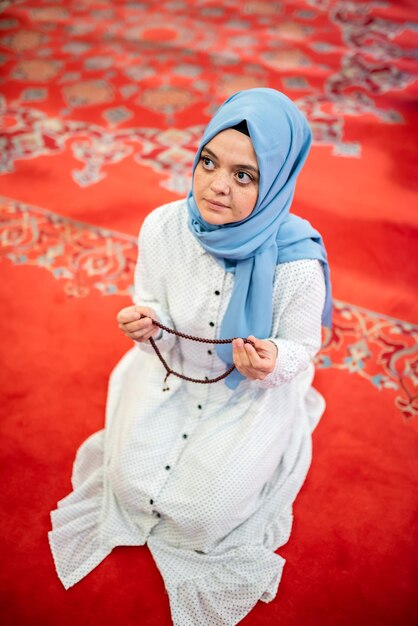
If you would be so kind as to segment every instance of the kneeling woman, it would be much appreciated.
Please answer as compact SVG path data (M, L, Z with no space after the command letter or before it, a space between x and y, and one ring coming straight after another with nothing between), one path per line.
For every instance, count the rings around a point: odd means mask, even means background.
M268 603L275 596L284 562L274 551L287 541L291 528L293 502L305 478L311 460L311 432L323 412L325 401L312 387L313 359L321 344L321 322L328 324L332 313L328 266L321 237L306 221L289 214L297 178L310 148L311 134L305 118L287 97L273 89L254 89L235 94L220 107L206 129L193 167L193 186L188 198L158 208L145 219L139 238L139 255L135 276L135 304L118 313L119 327L136 344L122 359L111 375L105 429L91 436L78 451L73 472L73 490L52 514L53 530L48 534L58 574L66 589L84 577L118 545L148 545L163 576L175 626L236 625L260 599ZM197 342L171 334L168 329L209 340L213 343ZM186 379L201 379L203 385Z

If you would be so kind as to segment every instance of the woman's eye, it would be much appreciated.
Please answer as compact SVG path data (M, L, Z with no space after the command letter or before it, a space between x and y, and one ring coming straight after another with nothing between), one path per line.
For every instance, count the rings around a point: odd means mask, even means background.
M214 164L212 160L208 157L206 156L202 156L201 159L203 165L205 169L207 169L211 170L214 168Z
M250 175L243 171L238 171L236 174L236 176L239 182L242 183L247 184L253 181L252 177Z

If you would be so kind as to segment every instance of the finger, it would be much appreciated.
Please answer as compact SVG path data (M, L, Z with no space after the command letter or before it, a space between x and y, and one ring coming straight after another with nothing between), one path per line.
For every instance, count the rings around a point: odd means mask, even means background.
M135 320L139 320L140 318L140 314L136 311L135 311L134 307L127 307L129 308L122 309L117 315L117 319L118 323L122 323L122 324L131 322Z
M151 319L156 319L156 315L154 310L150 308L138 306L135 306L135 310L141 317L145 316L150 318Z
M135 332L124 332L125 336L130 339L136 341L140 341L145 340L145 341L154 333L144 333L144 331L137 331Z
M265 342L264 340L259 339L252 335L251 335L247 337L248 341L252 343L248 344L245 345L252 345L256 351L258 353L264 350L264 346Z
M234 339L232 342L232 355L234 364L237 370L241 373L243 373L241 370L242 366L241 359L241 351L239 345L238 340Z
M252 335L247 338L250 343L246 343L245 346L248 355L252 366L263 371L268 371L270 362L273 360L273 356L272 351L266 349L266 340L261 340ZM267 345L271 349L270 341Z
M147 331L151 328L153 327L152 320L151 322L150 318L146 317L134 322L127 323L123 326L125 326L125 331L132 333L134 332L141 331Z
M135 341L141 342L145 342L149 340L155 333L154 329L153 329L148 332L144 334L142 333L133 333L131 334L131 338Z
M249 336L249 339L253 342L255 347L253 348L254 352L249 351L251 361L255 367L257 367L258 371L267 374L271 373L274 369L276 363L278 352L277 344L269 340L262 340L258 339L253 336Z
M250 366L250 362L248 356L244 347L244 341L240 338L236 338L232 343L233 347L233 351L234 363L236 367L245 368Z
M254 378L254 371L249 364L249 360L244 348L243 341L242 345L238 339L235 349L235 353L233 353L234 363L235 367L241 374L247 378L252 379Z
M247 338L247 340L253 344L254 344L254 348L258 343L259 345L260 340L254 336L253 335L249 335Z
M250 366L254 369L263 371L264 367L263 361L258 354L255 347L249 343L245 343L245 349Z
M253 344L256 352L261 359L262 360L269 359L274 361L277 356L278 352L277 345L270 340L264 340L258 339L253 336L249 336L248 338Z

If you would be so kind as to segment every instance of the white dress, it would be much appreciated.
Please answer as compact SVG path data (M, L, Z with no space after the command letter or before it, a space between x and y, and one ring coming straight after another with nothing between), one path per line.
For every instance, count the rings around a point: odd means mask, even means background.
M318 260L307 260L278 264L275 277L272 336L279 350L275 371L262 381L243 380L235 390L230 390L223 381L207 385L194 384L169 376L169 391L164 391L165 370L149 345L135 345L118 364L110 376L105 428L89 437L78 450L72 474L73 491L58 503L58 507L51 515L53 529L48 536L59 578L67 589L84 577L118 545L148 545L165 582L175 626L234 626L261 600L268 602L275 597L285 559L273 552L288 540L292 522L292 504L306 476L311 461L311 433L326 406L322 396L311 387L313 375L312 359L321 344L321 315L325 294L323 271ZM232 290L233 278L210 254L206 253L188 230L186 201L180 200L158 208L146 218L139 237L139 257L135 274L135 303L154 308L162 324L199 337L216 338ZM157 344L172 368L194 378L215 377L227 369L212 345L186 341L163 332Z

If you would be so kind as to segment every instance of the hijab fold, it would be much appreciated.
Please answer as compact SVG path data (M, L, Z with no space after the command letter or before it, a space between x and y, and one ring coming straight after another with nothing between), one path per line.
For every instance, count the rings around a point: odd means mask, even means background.
M262 339L270 336L273 316L272 303L274 277L277 264L302 259L317 259L322 263L326 285L326 298L322 318L323 325L331 326L332 302L330 278L326 252L321 236L307 221L289 213L295 189L297 177L307 157L311 143L311 132L307 121L293 102L283 94L273 89L257 88L236 93L225 101L217 111L206 128L193 165L193 173L199 161L202 148L220 132L245 121L257 158L260 173L258 197L252 213L245 220L220 226L207 223L202 217L195 201L192 188L188 196L189 228L201 245L227 270L235 274L232 295L221 324L220 338L255 336ZM221 345L216 347L218 355L229 367L233 362L231 345ZM244 377L235 369L225 382L229 388L235 388Z

